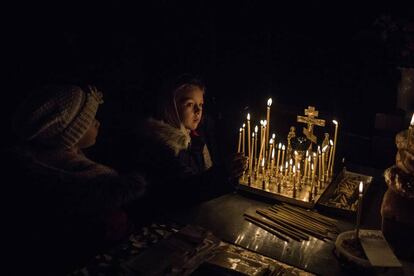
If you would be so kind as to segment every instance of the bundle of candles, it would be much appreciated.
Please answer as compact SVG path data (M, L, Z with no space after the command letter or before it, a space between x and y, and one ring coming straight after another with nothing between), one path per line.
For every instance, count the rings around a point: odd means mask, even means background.
M245 213L244 216L246 220L260 227L273 234L282 240L289 241L292 239L300 242L304 240L309 240L310 236L323 240L332 240L332 235L338 234L337 221L312 211L307 211L303 209L284 204L280 205L275 205L267 209L260 209L256 210L257 215L253 214Z
M278 137L273 133L271 137L269 133L271 128L270 119L270 114L272 102L270 97L267 102L267 110L266 119L260 121L260 128L256 125L251 132L251 114L247 113L247 121L240 129L238 143L238 152L247 156L249 161L247 169L239 180L240 184L263 190L269 192L305 201L313 202L318 195L326 188L326 184L332 182L339 123L335 120L332 121L335 127L334 140L329 140L329 134L325 132L325 138L319 146L317 143L317 139L313 132L314 126L325 126L325 121L317 118L318 112L314 107L310 106L305 110L305 116L297 116L297 121L308 125L303 129L303 133L310 142L310 146L305 150L293 149L291 139L296 136L294 127L291 128L286 140Z

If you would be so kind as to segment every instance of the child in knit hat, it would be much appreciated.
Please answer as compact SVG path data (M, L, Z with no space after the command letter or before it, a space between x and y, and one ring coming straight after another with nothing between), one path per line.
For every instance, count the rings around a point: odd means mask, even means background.
M37 225L35 231L28 229L31 233L36 232L35 244L57 258L52 261L57 266L64 266L61 261L72 260L77 257L84 261L83 257L89 258L103 245L125 238L131 229L125 210L131 204L136 202L143 194L145 182L138 174L125 176L119 174L113 169L92 160L85 156L82 150L95 144L100 124L95 117L99 105L103 103L102 95L94 86L84 90L76 86L47 86L37 93L31 94L17 110L13 122L13 128L20 140L19 146L9 152L8 173L14 177L10 198L19 198L16 210L20 217L25 216L27 225ZM61 255L54 253L64 251ZM75 265L71 261L69 265Z

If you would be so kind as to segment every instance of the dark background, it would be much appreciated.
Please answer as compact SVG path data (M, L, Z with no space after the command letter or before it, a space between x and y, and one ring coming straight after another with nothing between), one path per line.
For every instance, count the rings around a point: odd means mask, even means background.
M156 106L154 94L166 78L183 73L191 73L199 76L207 83L206 106L209 116L214 119L222 153L226 154L235 150L239 129L248 111L252 113L254 125L265 116L265 105L269 96L273 97L272 116L272 129L285 140L289 127L308 105L314 105L320 112L320 117L327 119L327 131L333 135L334 128L330 122L334 118L340 121L338 152L350 162L370 165L382 168L391 164L395 155L393 141L396 131L408 126L408 115L396 109L397 86L400 76L395 60L390 56L390 48L381 39L381 29L374 24L381 15L389 15L397 19L412 18L409 6L401 5L385 6L369 3L354 5L312 1L294 2L290 5L260 1L149 1L132 5L113 3L94 5L54 4L29 4L5 8L7 29L3 35L6 73L2 104L2 125L9 129L10 115L19 101L31 90L48 83L94 84L105 93L105 103L97 113L101 123L101 135L93 154L105 158L105 148L112 143L111 137L132 127L138 119L146 117ZM387 129L376 128L377 113L390 114L402 119ZM14 143L13 134L3 136L4 144ZM119 150L126 150L128 146L123 145Z

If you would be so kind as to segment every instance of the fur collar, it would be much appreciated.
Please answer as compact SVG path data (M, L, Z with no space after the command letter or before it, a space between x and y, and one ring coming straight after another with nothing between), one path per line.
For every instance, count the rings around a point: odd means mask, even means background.
M191 141L191 138L188 130L182 125L180 129L172 126L162 121L151 118L147 122L147 130L149 135L158 141L165 145L172 150L177 157L179 151L187 149Z

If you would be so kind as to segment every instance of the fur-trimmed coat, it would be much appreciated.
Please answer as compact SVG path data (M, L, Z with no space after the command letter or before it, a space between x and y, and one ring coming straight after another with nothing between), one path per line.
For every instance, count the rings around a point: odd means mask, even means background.
M188 131L183 126L179 129L172 126L162 121L154 119L149 119L144 124L136 133L136 149L131 152L135 155L133 165L143 171L149 183L149 191L152 197L158 198L157 202L171 203L176 204L182 203L184 204L195 201L203 200L231 190L230 184L228 183L225 170L220 166L214 165L206 143L202 134Z

